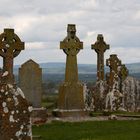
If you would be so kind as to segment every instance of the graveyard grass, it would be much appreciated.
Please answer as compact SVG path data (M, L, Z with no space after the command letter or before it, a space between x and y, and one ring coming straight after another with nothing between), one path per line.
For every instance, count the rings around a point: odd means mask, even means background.
M140 139L140 120L136 120L138 121L96 121L78 122L73 123L67 122L63 122L55 121L49 124L44 125L40 126L33 126L33 135L38 135L42 136L41 140L136 140Z

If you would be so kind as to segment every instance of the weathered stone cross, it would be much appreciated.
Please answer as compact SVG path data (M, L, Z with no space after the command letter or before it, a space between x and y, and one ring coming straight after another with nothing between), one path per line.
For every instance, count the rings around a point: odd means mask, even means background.
M91 46L91 48L95 50L97 54L97 79L98 81L103 80L104 80L104 53L108 48L109 50L109 45L104 42L104 39L102 34L100 34L97 36L97 40L94 45L93 43Z
M8 83L12 83L14 82L13 67L13 61L14 57L18 56L22 49L23 51L24 49L24 42L21 42L20 38L14 33L14 29L4 29L4 33L0 34L0 56L4 57L3 58L3 72L8 71L8 75L6 80L4 82Z
M121 62L118 58L116 54L112 54L111 56L110 54L110 58L106 60L106 65L110 67L110 73L109 80L109 84L110 88L112 88L115 81L116 80L118 80L118 67L121 66Z
M67 56L66 63L65 81L66 82L77 82L78 80L78 75L77 60L77 55L81 48L82 50L83 48L83 42L80 42L79 38L76 35L76 29L75 25L71 24L69 24L67 30L67 36L64 40L60 42L60 49L64 49L63 50Z
M60 49L63 49L64 53L65 53L67 58L66 59L66 66L65 75L65 79L64 83L60 85L59 91L58 106L59 109L70 110L76 109L80 110L85 108L83 93L83 85L78 80L78 74L77 59L77 55L81 48L82 50L83 48L83 42L80 42L79 38L76 35L76 28L74 24L68 24L67 30L67 34L66 38L62 41L60 43Z

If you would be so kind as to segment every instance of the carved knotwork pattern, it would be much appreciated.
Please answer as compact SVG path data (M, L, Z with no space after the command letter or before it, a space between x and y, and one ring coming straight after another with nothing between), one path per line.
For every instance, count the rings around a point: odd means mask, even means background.
M10 35L7 33L5 32L1 34L0 37L0 54L2 57L6 57L8 55L12 55L13 57L13 58L17 56L18 56L22 49L21 47L21 50L19 46L19 50L16 46L17 45L23 45L23 44L20 39L14 32L12 33L10 33Z

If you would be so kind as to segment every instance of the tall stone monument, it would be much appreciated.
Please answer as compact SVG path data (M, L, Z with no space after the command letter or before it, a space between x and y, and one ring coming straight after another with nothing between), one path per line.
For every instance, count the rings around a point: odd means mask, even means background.
M94 45L93 43L91 46L92 50L93 48L97 54L97 80L100 81L102 80L103 82L104 78L104 54L107 49L109 49L109 45L105 43L104 39L102 34L100 34L97 36L97 40Z
M42 91L42 70L36 62L31 59L29 60L20 66L22 67L20 68L19 69L19 85L21 89L22 89L25 94L26 99L30 102L33 106L34 107L38 108L41 107Z
M119 78L118 73L119 75L118 71L119 73L118 67L121 66L121 62L118 58L116 54L112 54L111 56L110 54L110 58L106 60L106 65L110 67L110 71L108 81L109 79L108 84L109 82L109 88L112 89L115 82L116 81L120 80L117 78Z
M5 80L6 83L12 83L14 82L13 67L13 59L17 56L18 56L22 49L23 51L24 49L24 42L21 42L20 38L14 33L14 29L4 29L4 33L0 34L0 56L4 57L3 58L3 72L7 71L8 73L8 75Z
M77 54L79 53L80 49L83 49L83 44L76 35L76 29L75 25L71 24L69 24L67 28L67 36L64 40L60 42L60 49L63 49L64 53L65 53L67 58L66 59L66 66L65 75L65 79L64 83L61 84L59 90L58 108L64 110L74 110L76 109L81 110L85 108L84 102L83 91L83 86L78 80L78 75L77 58Z
M32 138L31 126L30 119L30 114L32 110L32 107L30 106L25 98L23 93L20 88L17 87L14 81L13 70L13 60L20 52L20 51L24 49L24 43L20 41L19 37L15 34L13 29L4 29L4 33L0 34L0 54L3 58L3 69L0 73L0 140L20 140L18 139L31 140Z

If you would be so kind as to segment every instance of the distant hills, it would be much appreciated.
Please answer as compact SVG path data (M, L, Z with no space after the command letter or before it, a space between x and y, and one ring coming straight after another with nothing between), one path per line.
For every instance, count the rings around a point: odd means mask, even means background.
M39 64L43 71L43 74L64 74L65 72L65 63L41 63ZM97 68L98 67L94 64L79 64L78 67L79 74L96 74ZM130 64L126 64L126 66L128 69L130 74L135 74L140 73L140 63L134 63ZM17 65L15 66L14 67L14 74L16 74L17 76L18 72L18 68L21 66ZM105 67L105 71L109 71L109 68L107 67Z

